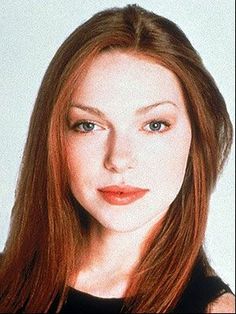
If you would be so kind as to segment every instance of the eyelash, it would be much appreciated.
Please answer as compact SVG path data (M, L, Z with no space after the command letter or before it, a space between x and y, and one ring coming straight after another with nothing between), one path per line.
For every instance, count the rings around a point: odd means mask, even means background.
M157 123L163 125L164 125L165 129L164 131L160 131L159 129L155 131L148 131L144 130L145 133L148 134L154 134L158 133L158 134L166 132L171 126L171 124L169 121L165 120L151 119L153 120L147 121L145 125L151 124L152 122ZM83 135L88 135L95 132L95 130L87 131L82 131L78 129L79 126L84 124L86 123L90 123L94 125L98 125L93 121L89 120L80 120L76 122L70 127L70 128L76 132L77 132Z

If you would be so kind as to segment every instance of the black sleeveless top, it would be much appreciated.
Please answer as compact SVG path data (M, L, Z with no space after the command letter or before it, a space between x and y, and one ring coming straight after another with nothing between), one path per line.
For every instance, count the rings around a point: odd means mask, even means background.
M177 305L170 313L205 313L207 305L226 292L232 293L232 292L228 285L223 282L218 276L206 276L204 273L202 263L197 263L192 273L192 275ZM126 309L122 308L124 304L124 298L100 298L75 289L70 287L67 299L60 312L62 314L72 313L85 314L102 314L111 313L113 314L124 313ZM52 306L50 313L56 313Z

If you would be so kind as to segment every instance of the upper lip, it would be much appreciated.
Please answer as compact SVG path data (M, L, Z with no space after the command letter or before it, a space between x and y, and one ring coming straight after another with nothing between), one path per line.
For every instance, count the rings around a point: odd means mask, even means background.
M145 189L132 186L126 185L110 185L112 186L108 186L101 188L100 188L97 190L104 192L122 193L131 193L144 191L148 191L148 189Z

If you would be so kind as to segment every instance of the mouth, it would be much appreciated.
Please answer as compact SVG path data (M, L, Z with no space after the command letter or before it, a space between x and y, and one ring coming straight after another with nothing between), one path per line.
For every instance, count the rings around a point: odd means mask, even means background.
M141 198L150 190L148 189L143 189L126 185L122 185L124 186L108 186L103 188L99 188L98 190L102 197L105 201L112 205L126 205L132 203Z

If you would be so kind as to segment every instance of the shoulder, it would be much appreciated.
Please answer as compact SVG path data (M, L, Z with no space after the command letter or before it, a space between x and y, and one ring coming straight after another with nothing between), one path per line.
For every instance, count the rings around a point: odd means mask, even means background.
M200 275L191 278L176 307L173 312L175 313L234 313L234 296L229 286L223 282L221 278L217 276L211 276L207 277Z
M219 297L214 301L209 304L207 308L207 313L235 313L235 296L231 293L225 293Z

